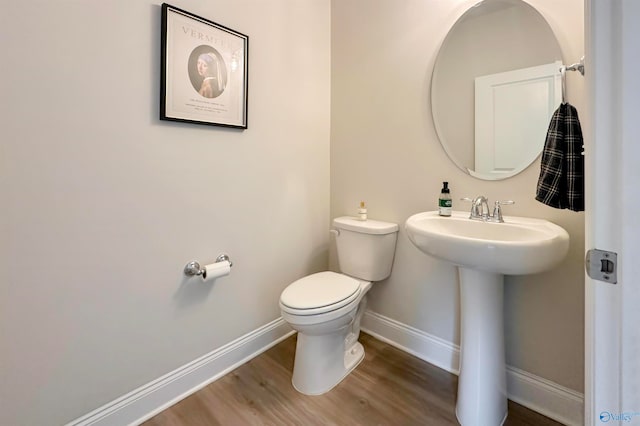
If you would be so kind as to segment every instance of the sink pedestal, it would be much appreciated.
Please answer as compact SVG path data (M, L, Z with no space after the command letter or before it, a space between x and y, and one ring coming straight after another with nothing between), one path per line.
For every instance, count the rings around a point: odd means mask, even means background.
M549 270L562 261L568 252L570 235L562 228L544 219L504 216L504 223L474 220L469 220L469 213L453 211L450 217L440 217L437 211L417 213L408 218L405 224L405 229L411 242L423 252L435 258L458 266L460 282L461 306L461 354L456 413L458 419L463 426L499 426L506 419L507 405L503 302L504 275L519 275L534 274Z
M459 266L461 309L461 352L456 411L456 415L462 426L500 426L507 417L506 369L505 358L503 304L504 275L486 272Z

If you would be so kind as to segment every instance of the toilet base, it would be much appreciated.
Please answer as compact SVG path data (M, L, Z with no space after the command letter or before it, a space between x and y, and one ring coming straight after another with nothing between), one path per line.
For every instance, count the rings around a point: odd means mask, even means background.
M298 333L292 380L293 387L301 393L308 395L320 395L329 391L344 379L364 358L364 348L358 341L360 333L360 322L366 308L367 302L366 294L371 286L371 282L362 282L360 299L355 301L356 305L348 305L338 310L346 309L344 315L328 317L315 316L314 321L307 322L309 317L290 315L283 311L283 317Z
M346 350L345 343L354 338L352 332L345 338L341 335L310 336L298 333L298 337L292 382L293 386L298 392L308 395L321 395L331 390L357 367L364 357L364 348L359 341L352 342ZM340 341L336 342L337 337Z
M346 370L345 377L354 369L355 369L364 358L364 354L365 355L363 346L360 342L356 342L351 349L345 352L345 366Z

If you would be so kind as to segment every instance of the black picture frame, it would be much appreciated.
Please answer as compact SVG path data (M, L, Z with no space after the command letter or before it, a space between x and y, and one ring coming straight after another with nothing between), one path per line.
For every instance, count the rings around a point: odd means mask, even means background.
M165 120L243 129L247 129L248 71L248 36L204 18L163 2L162 7L161 38L161 80L160 119Z

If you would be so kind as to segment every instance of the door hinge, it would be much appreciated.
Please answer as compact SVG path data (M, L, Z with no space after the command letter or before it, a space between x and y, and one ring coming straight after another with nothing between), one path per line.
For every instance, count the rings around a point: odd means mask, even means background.
M601 281L613 284L617 284L617 271L618 267L617 260L617 253L613 252L596 249L587 250L585 261L586 272L590 278Z

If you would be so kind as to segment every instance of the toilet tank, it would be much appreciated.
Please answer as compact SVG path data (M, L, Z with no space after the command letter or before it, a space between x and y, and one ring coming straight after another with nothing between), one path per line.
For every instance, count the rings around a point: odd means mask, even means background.
M394 257L398 230L397 224L373 220L360 221L353 217L340 217L333 220L333 226L338 232L336 238L337 254L341 272L353 277L368 281L381 281L390 275Z

